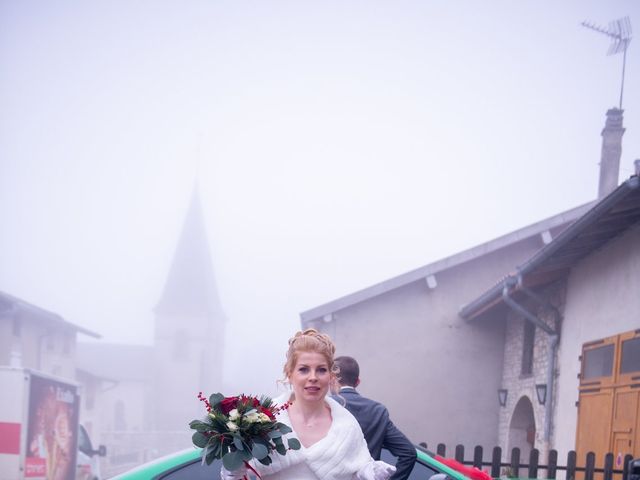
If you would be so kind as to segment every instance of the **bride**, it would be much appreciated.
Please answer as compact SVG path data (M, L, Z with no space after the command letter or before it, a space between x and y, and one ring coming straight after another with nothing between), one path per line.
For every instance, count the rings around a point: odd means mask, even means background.
M290 339L283 372L293 391L274 400L279 404L292 402L288 409L279 413L278 420L292 428L293 432L287 435L298 438L302 445L300 450L289 450L286 455L272 455L273 462L267 466L255 461L250 462L252 467L265 480L387 480L396 468L381 461L374 461L370 454L361 429L355 418L343 407L327 396L336 374L334 362L335 346L329 336L312 329L297 333ZM221 474L223 480L238 480L246 476L245 468L229 472L223 468Z

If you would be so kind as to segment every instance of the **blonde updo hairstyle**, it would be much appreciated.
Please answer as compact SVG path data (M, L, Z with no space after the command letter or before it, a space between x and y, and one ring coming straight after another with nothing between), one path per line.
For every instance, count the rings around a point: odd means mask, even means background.
M328 335L319 332L312 328L302 331L298 331L293 337L289 339L289 347L286 356L286 360L283 371L286 381L293 372L295 366L300 352L310 352L322 354L326 360L330 371L334 377L337 372L337 366L334 361L335 347L334 343Z

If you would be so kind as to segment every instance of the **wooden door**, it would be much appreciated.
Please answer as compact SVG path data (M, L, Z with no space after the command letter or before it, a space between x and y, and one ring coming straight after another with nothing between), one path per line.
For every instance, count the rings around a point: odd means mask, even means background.
M613 390L592 388L580 391L579 403L576 452L578 461L582 464L588 452L593 451L596 455L596 467L602 467L604 455L609 451L611 432L611 422L613 411Z
M612 426L612 439L611 450L618 462L628 454L634 455L637 450L636 445L637 432L639 420L640 388L622 387L615 390L614 399L614 412Z
M592 451L596 454L596 467L603 467L605 453L613 452L615 460L614 468L622 468L622 461L627 453L635 457L640 456L640 330L635 330L584 344L582 352L576 439L576 450L579 463L583 463L587 452Z

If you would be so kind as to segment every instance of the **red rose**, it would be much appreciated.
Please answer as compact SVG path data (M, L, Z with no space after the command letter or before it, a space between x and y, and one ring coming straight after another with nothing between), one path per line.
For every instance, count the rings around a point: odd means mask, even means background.
M238 397L225 397L220 403L220 408L223 413L223 414L228 415L230 411L237 407Z
M261 406L260 408L260 412L266 414L271 420L275 420L275 417L272 411L269 409Z
M239 398L239 402L243 405L248 407L250 406L256 408L260 406L260 404L259 400L255 397L243 395L242 394Z

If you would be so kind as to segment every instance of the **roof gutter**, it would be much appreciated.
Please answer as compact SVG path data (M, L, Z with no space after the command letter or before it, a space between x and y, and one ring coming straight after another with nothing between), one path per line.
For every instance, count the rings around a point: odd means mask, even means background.
M515 285L517 289L520 283L517 279L531 272L572 240L581 231L595 222L614 205L640 186L640 180L639 176L633 176L622 184L596 205L557 236L555 240L545 246L526 262L516 268L518 275L509 275L497 284L474 300L461 308L458 315L464 319L471 320L484 308L500 298L506 285Z
M537 316L527 310L521 305L516 302L509 294L510 286L505 283L502 294L502 298L508 306L512 308L516 312L520 314L524 317L529 321L549 335L557 335L557 333L552 329L544 322L540 320Z

